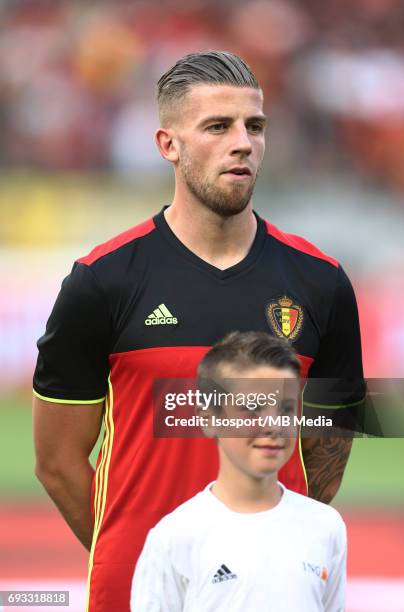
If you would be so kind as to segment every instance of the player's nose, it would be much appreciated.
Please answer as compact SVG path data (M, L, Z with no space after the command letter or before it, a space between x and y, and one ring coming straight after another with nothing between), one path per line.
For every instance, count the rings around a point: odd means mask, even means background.
M247 129L245 125L235 127L234 132L234 139L232 143L232 154L244 153L242 155L250 155L252 151L252 145L250 136Z

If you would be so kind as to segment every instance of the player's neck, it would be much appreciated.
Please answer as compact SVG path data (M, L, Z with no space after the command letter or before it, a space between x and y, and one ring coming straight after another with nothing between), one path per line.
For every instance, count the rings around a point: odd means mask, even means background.
M278 484L277 473L272 474L262 479L255 479L237 470L226 470L221 466L217 479L212 488L212 493L223 503L230 509L236 512L249 513L260 512L274 508L279 502L282 496L282 491Z
M223 218L201 205L186 201L179 201L174 199L173 203L165 212L165 218L172 231L183 244L196 255L208 263L220 269L225 269L235 265L244 259L248 253L254 240L257 229L257 222L252 210L251 201L244 211L231 217Z

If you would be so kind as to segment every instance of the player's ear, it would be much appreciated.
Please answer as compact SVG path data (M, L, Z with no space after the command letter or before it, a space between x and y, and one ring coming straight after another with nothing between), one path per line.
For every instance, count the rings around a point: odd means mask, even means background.
M158 149L163 158L169 161L174 163L179 160L179 151L178 142L175 136L174 130L171 128L166 128L160 127L155 134L155 141Z

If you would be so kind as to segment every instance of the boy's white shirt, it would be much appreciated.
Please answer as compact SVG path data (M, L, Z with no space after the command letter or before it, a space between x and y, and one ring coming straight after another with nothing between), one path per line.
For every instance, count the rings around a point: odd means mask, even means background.
M231 510L213 495L211 482L205 489L163 518L149 533L137 564L132 583L131 612L245 612L249 610L260 610L264 612L343 612L345 603L346 565L346 527L339 513L329 506L288 490L282 484L283 495L277 507L259 513L239 513Z

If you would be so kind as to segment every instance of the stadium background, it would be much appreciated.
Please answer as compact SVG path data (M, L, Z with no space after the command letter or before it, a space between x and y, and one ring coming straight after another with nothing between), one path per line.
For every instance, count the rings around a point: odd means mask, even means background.
M156 80L180 55L196 50L219 48L237 52L251 64L264 88L269 117L268 150L255 196L255 208L282 229L301 234L342 261L356 288L360 310L366 376L402 377L404 357L404 6L401 0L301 0L255 0L121 1L4 0L0 5L0 252L2 290L0 307L0 588L70 588L73 611L81 610L87 558L33 477L30 404L30 382L36 354L35 341L41 334L59 286L75 258L87 252L91 246L153 214L171 199L173 182L170 168L159 158L152 137L157 120L154 98ZM349 525L349 612L404 612L404 445L402 439L356 440L343 485L335 502Z

